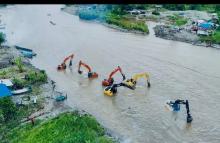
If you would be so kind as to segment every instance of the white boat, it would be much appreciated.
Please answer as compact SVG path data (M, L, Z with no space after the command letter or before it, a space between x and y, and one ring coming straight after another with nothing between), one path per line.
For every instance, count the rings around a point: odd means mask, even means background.
M25 87L25 88L11 91L11 92L13 95L17 95L26 93L31 92L31 88L29 87Z
M12 87L13 85L12 81L9 79L0 79L0 83L4 84L8 87Z

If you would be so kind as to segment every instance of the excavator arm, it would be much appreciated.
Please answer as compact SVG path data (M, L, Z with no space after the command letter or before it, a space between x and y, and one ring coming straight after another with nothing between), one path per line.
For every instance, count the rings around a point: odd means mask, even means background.
M79 62L78 69L78 73L81 74L82 74L82 71L80 70L81 66L84 66L88 71L88 78L97 78L98 76L99 75L95 72L92 72L90 66L84 63L80 60Z
M104 90L104 94L108 96L112 96L117 93L117 88L122 86L127 87L124 83L120 83L118 84L114 84L105 88Z
M132 78L127 80L123 82L125 85L127 87L133 90L136 88L136 84L138 79L143 78L144 78L148 81L147 82L149 88L151 86L150 81L149 74L146 72L143 73L135 74Z
M58 64L57 70L65 70L66 68L66 63L70 58L69 66L72 66L72 60L74 56L74 54L71 54L71 55L65 58L63 62L59 65Z
M118 83L120 84L114 84L105 88L104 90L104 94L108 96L112 96L117 93L117 87L123 86L122 83Z
M104 86L108 86L112 85L114 81L113 76L114 75L118 72L120 72L123 78L124 81L126 78L121 69L119 65L118 67L111 72L108 79L104 79L102 82L103 87Z

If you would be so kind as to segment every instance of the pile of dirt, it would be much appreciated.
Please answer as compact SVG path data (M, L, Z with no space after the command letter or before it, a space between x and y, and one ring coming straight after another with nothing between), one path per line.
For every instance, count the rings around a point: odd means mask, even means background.
M185 42L193 44L193 43L197 43L199 41L199 37L195 34L189 32L184 29L176 29L169 26L163 25L158 25L153 28L155 33L156 37L159 37L164 39L178 41Z

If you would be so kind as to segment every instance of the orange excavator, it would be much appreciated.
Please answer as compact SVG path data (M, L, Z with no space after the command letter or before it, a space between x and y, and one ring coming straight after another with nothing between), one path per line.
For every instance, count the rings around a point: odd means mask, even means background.
M71 55L65 58L63 62L59 65L58 64L57 70L65 70L66 68L66 63L69 59L70 60L69 65L70 66L72 66L72 60L74 56L74 54L71 54Z
M92 79L93 78L97 78L98 76L99 75L95 72L92 72L90 66L88 66L88 65L84 63L80 60L79 62L78 71L79 74L82 74L82 71L80 70L81 66L84 66L88 71L88 78Z
M102 82L102 85L105 86L111 86L113 83L114 82L113 75L117 73L118 72L120 72L123 78L124 81L126 78L121 69L119 65L117 68L113 70L109 76L109 78L108 79L104 79Z

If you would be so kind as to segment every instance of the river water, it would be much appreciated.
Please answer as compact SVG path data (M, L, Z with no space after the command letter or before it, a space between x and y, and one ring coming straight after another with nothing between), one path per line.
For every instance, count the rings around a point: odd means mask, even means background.
M8 44L14 45L14 44L33 49L37 53L37 57L32 60L32 63L39 68L45 69L51 79L56 81L58 90L62 90L68 92L68 97L67 104L84 110L95 116L99 122L111 131L114 137L119 137L123 143L220 143L220 81L220 51L215 49L195 46L184 43L161 39L154 36L152 28L156 23L148 22L151 34L147 36L137 35L129 33L123 33L96 23L83 21L76 16L60 11L61 5L16 5L0 10L1 17L7 25L6 29ZM152 88L148 89L144 80L140 80L137 85L137 89L133 91L123 87L119 88L117 96L109 97L103 95L103 88L100 82L119 64L129 79L133 74L146 71L150 73L151 82ZM164 108L164 104L167 99L178 99L189 99L191 114L194 119L191 125L186 125L186 111L184 106L181 106L181 111L176 114L168 111ZM77 72L77 66L80 59L91 66L93 71L99 73L99 78L90 81L86 77L86 73L80 76ZM69 55L75 53L72 70L67 69L66 72L57 72L56 67L61 63L65 56ZM115 76L116 82L121 80L120 73ZM53 21L57 25L52 25L49 21ZM47 16L49 12L52 16Z

